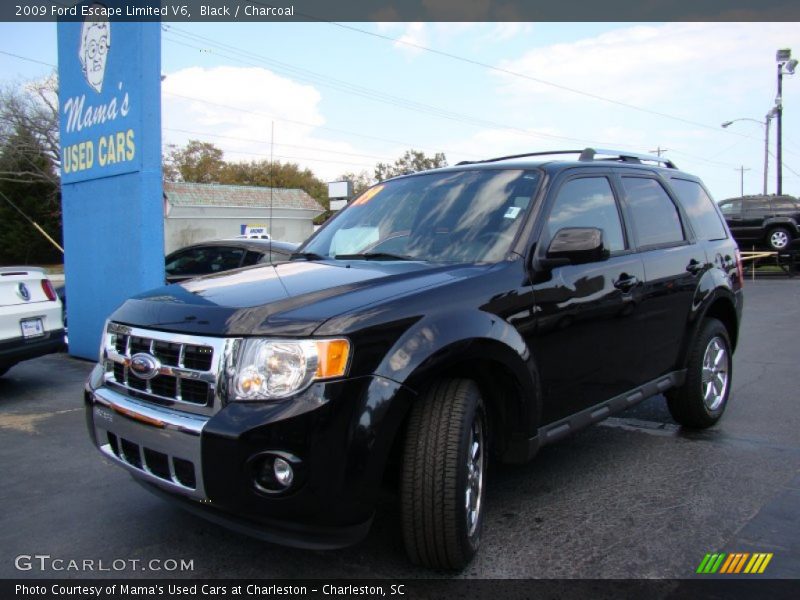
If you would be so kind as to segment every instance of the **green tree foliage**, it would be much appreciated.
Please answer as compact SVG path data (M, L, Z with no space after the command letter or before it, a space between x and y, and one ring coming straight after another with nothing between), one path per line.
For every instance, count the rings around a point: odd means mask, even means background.
M60 244L62 237L61 212L58 170L59 160L57 80L55 74L41 80L6 85L0 88L0 264L34 264L61 263L64 256L32 226L30 222L11 206L11 201L29 218L34 221Z
M165 179L172 181L180 181L196 183L220 183L221 173L226 164L223 158L223 151L210 143L192 140L183 148L170 146L163 168Z
M0 172L6 175L0 178L0 264L40 264L59 263L63 261L63 255L32 226L8 201L9 200L31 219L37 223L60 244L62 236L60 198L57 175L51 158L36 135L19 124L16 130L0 145Z
M418 151L412 149L407 151L391 165L384 163L378 163L375 168L374 175L376 180L381 181L395 176L408 174L420 171L447 166L447 161L444 153L437 153L432 157L426 156L424 152Z
M294 163L271 162L267 160L230 162L225 161L223 150L210 143L191 139L186 146L181 148L172 146L165 157L164 166L164 176L169 181L181 181L199 183L213 183L233 185L245 185L304 190L324 207L328 208L327 185L308 169L302 169Z

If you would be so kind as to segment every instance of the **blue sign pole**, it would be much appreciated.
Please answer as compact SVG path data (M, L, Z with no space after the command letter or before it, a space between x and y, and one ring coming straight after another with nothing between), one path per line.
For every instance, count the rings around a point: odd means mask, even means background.
M103 324L108 315L128 297L164 284L164 246L161 153L160 90L160 24L110 21L94 16L83 21L59 22L58 27L60 129L62 156L62 193L66 283L70 355L93 359L97 356Z

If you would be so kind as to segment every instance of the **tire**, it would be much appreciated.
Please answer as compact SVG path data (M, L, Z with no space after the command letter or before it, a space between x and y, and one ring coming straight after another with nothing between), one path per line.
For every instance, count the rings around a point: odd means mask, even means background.
M787 249L791 243L792 236L789 230L784 227L776 227L769 230L766 237L766 243L773 251L777 251L779 252Z
M687 365L687 377L683 386L667 393L668 408L673 418L680 424L688 428L703 429L714 425L724 413L730 395L732 379L732 354L729 336L726 328L718 319L708 318L703 322L698 336L691 349Z
M477 385L469 379L449 379L435 382L412 408L404 446L401 485L401 519L405 548L412 563L436 569L462 569L469 563L479 547L485 506L486 469L489 457L486 413Z

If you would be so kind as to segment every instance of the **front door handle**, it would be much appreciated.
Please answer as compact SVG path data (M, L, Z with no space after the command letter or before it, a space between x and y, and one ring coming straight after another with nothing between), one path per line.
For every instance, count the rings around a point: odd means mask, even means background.
M640 282L637 277L623 273L619 277L618 279L613 282L614 287L624 292L628 292Z
M689 263L686 268L686 271L694 275L700 272L703 268L703 264L695 259L691 259Z

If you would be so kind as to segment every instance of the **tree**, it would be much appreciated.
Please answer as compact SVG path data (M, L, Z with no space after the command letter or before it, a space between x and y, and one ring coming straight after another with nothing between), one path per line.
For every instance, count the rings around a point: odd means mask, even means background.
M20 264L62 262L63 256L10 203L39 225L60 244L62 236L59 169L60 165L59 122L57 80L54 74L45 79L21 84L7 85L0 89L0 263L13 263Z
M346 172L337 178L338 181L342 181L347 180L353 182L353 191L354 197L359 195L375 182L371 175L367 171L363 170L360 173L356 174L352 172Z
M51 157L36 134L25 129L23 125L18 125L18 129L7 138L0 147L0 173L11 174L0 179L0 264L60 263L63 259L62 254L34 228L26 218L19 214L18 210L37 223L60 244L62 235L60 198L57 174Z
M171 145L164 162L163 169L165 179L172 181L181 181L195 183L219 183L222 171L225 165L222 150L210 143L191 139L186 146L182 148Z
M0 89L0 146L6 159L5 166L0 172L0 180L22 183L44 181L51 184L57 189L59 182L58 172L60 168L59 120L57 77L53 74L45 79L21 84L9 85ZM43 170L38 169L38 159L42 156L46 157L51 167Z
M376 180L380 181L397 176L435 168L447 166L447 161L444 153L437 153L432 157L426 156L424 152L418 151L412 149L407 151L392 165L384 163L378 163L375 168L374 175Z
M328 208L327 185L306 168L302 169L295 163L282 163L278 161L271 163L267 160L230 162L225 161L223 151L212 143L190 140L185 147L170 146L163 165L165 179L169 181L179 181L199 183L213 183L233 185L244 185L292 189L302 189L319 202L324 208Z

